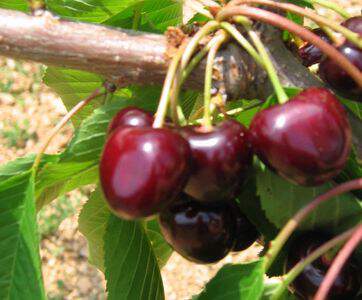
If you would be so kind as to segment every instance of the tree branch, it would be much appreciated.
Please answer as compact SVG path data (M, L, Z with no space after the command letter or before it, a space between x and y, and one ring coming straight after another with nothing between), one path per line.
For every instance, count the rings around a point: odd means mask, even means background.
M58 66L88 71L102 75L119 86L125 86L131 84L162 84L168 67L170 46L166 38L162 35L151 34L125 30L121 30L93 24L61 20L46 12L40 16L32 16L16 11L0 9L0 54L9 57L34 61L48 65ZM224 90L230 99L241 98L257 98L264 100L273 90L264 71L260 69L249 55L237 45L231 43L218 53L216 66L220 80L214 82L217 87ZM319 86L323 84L305 68L289 50L285 47L279 30L263 24L256 24L256 29L260 34L275 65L284 86L297 86L303 88L310 86ZM205 63L203 62L193 72L186 83L186 87L202 90L204 77ZM361 150L362 131L359 120L351 116L350 120L354 129L354 141Z

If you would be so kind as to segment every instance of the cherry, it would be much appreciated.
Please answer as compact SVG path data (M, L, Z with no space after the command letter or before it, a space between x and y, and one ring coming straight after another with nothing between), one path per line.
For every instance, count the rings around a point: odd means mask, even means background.
M162 232L167 242L180 254L189 260L199 263L213 263L219 261L227 255L234 245L235 224L235 220L232 208L227 202L218 202L204 203L196 201L191 197L183 193L180 197L161 213L159 218Z
M362 38L362 16L356 16L346 20L342 23L340 24L346 27L352 31L358 33ZM354 44L348 41L346 41L346 43L348 46L357 48L358 47Z
M179 192L184 188L188 178L191 153L188 143L178 134L168 129L156 129L144 127L118 127L110 137L104 148L100 164L100 179L105 196L112 210L119 216L126 219L132 219L150 216L158 212L176 197Z
M136 107L130 106L119 111L113 119L109 126L108 132L110 133L114 131L117 127L122 126L148 127L152 126L154 120L152 114L141 109Z
M298 54L302 61L303 65L304 65L308 67L312 65L320 62L323 57L323 53L319 48L308 42L298 49ZM320 37L320 38L326 42L331 43L331 41L326 33L320 28L316 28L311 31Z
M322 79L338 91L344 93L358 96L357 101L362 101L362 90L352 78L338 65L331 58L327 58L322 61L319 67L319 74ZM344 44L337 49L344 55L358 68L362 71L362 51L354 47Z
M190 178L184 191L199 201L217 201L232 198L241 186L252 160L252 152L248 140L248 130L241 124L233 120L228 120L221 123L209 132L203 132L201 127L185 127L180 130L180 134L189 142L192 152L193 165Z
M306 267L300 275L293 281L292 286L298 296L302 299L312 300L323 280L332 262L327 253ZM358 279L359 273L359 269L356 262L352 259L350 259L336 279L328 295L328 299L353 299L357 294L360 288L360 284ZM329 240L329 236L315 232L309 232L302 235L293 242L289 250L286 265L287 272L301 260L305 259L310 254L317 248Z
M257 229L242 212L238 208L234 210L233 210L236 214L236 224L235 239L235 243L232 249L232 251L240 251L244 250L248 248L258 239L260 235Z
M313 87L305 90L284 104L271 107L257 113L252 121L250 128L251 141L255 151L261 160L285 179L301 185L315 186L330 180L342 170L348 157L351 146L351 130L344 109L337 99L328 89Z

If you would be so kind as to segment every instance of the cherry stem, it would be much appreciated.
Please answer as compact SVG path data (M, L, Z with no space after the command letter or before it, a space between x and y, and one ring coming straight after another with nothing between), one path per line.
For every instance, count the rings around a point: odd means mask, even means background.
M351 236L355 230L355 228L347 231L339 235L325 243L316 249L310 254L305 258L298 262L287 274L283 276L283 279L281 283L278 287L274 292L270 300L276 300L280 298L288 287L305 268L307 266L331 249L341 244Z
M169 66L164 83L158 107L153 125L154 128L162 128L165 119L170 98L171 90L173 86L178 67L185 48L185 44L183 44L177 51L173 57Z
M264 66L263 60L259 54L248 40L237 30L234 26L227 22L222 22L221 21L220 26L225 30L240 44L248 53L259 65Z
M100 88L97 88L97 89L93 91L91 95L90 95L85 99L76 104L60 121L51 131L49 135L41 147L34 161L33 168L36 171L38 168L44 153L54 137L56 136L72 117L88 104L94 99L98 97L99 96L106 94L106 92L102 92Z
M218 36L221 36L214 44L210 49L207 58L205 73L204 94L204 107L203 126L207 129L212 130L211 112L210 108L211 104L211 100L212 80L213 70L215 59L217 52L225 41L227 40L228 36L225 31L220 31Z
M362 49L362 40L358 33L352 31L336 22L324 17L319 15L312 10L308 10L296 5L289 3L285 3L277 2L270 0L234 0L227 5L231 8L232 5L243 4L259 4L277 8L280 9L291 12L310 19L319 24L321 24L334 30L341 33L344 37L355 44ZM223 15L222 10L219 14ZM220 18L218 15L218 19Z
M261 9L253 7L231 7L223 9L218 15L218 19L220 20L237 15L242 15L264 22L282 29L287 30L299 36L306 41L307 41L314 45L322 51L349 74L356 82L358 86L362 87L362 74L359 69L355 66L343 55L335 48L307 29L277 14ZM257 1L267 1L265 0L254 0Z
M306 2L312 4L316 4L329 9L337 13L344 18L347 19L351 17L349 13L341 7L332 1L328 0L303 0Z
M324 31L331 41L336 45L338 44L339 40L336 36L334 32L329 27L319 24L318 24L320 28Z
M313 211L321 204L332 198L353 190L362 189L362 177L342 184L337 186L325 193L321 195L316 198L311 202L296 213L286 224L281 230L276 238L272 241L269 249L265 256L265 270L269 269L276 257L288 239L294 231L303 220Z
M219 22L215 21L210 21L204 25L191 39L187 45L182 56L181 63L181 68L182 70L186 68L191 59L191 58L199 45L200 40L203 38L220 27Z
M357 226L350 238L337 255L333 261L331 266L327 272L325 277L316 294L314 300L325 300L330 290L338 275L350 256L351 256L356 247L361 243L362 239L362 224Z
M267 73L272 84L277 97L279 103L282 104L286 103L289 99L278 77L277 72L264 45L259 36L258 33L252 30L251 26L244 23L243 25L246 29L250 38L253 42L257 49L261 57L264 64L264 67Z
M194 69L206 55L213 46L214 46L216 42L217 44L219 39L223 39L223 36L219 35L217 35L210 40L191 60L187 66L182 72L182 76L181 85L182 85Z

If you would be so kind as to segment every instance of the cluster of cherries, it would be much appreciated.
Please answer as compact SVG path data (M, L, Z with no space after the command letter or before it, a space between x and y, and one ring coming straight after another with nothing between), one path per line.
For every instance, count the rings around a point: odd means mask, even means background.
M115 214L125 219L133 219L149 217L160 213L160 224L166 240L181 254L191 260L203 263L214 262L222 258L231 250L241 250L251 245L259 236L256 229L241 212L234 201L250 170L254 152L270 168L288 180L300 185L318 185L330 180L342 170L349 154L351 143L351 130L343 108L333 94L326 89L320 88L309 88L291 99L286 104L274 106L259 112L254 118L249 130L238 122L228 119L220 123L211 130L205 130L203 126L153 128L153 115L135 107L129 107L120 111L114 118L109 128L109 136L103 151L100 166L100 179L106 199Z
M298 49L298 53L304 65L309 67L314 64L320 63L318 72L322 80L323 80L338 91L352 97L358 101L362 101L362 91L351 77L338 65L337 65L333 59L324 57L324 56L320 49L309 43L307 43ZM345 42L336 48L357 67L362 71L362 49L348 41L343 41ZM362 37L362 16L356 16L345 21L341 24L350 30L357 33ZM313 30L313 32L326 42L333 43L322 29L318 28Z

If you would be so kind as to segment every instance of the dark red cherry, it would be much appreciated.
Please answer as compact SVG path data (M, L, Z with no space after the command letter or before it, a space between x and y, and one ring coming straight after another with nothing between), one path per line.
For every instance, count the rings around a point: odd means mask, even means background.
M312 65L320 62L323 57L323 53L319 48L308 42L298 49L298 54L302 61L303 65L304 65L308 67ZM317 28L312 30L313 33L317 35L323 40L326 42L331 43L331 42L327 34L320 28Z
M130 106L123 109L119 111L113 119L109 126L108 132L110 133L114 131L117 127L122 126L148 127L152 126L154 120L152 114L139 108Z
M321 184L330 180L342 170L348 157L351 146L351 129L343 107L332 93L328 89L314 87L305 90L284 104L271 107L256 114L251 124L250 130L251 140L254 150L262 161L284 178L297 184L313 186Z
M235 243L232 249L232 251L241 251L246 249L252 245L259 237L260 235L257 229L242 212L238 208L234 210L233 210L236 214L236 218Z
M362 38L362 16L356 16L351 18L350 18L345 21L342 23L340 24L346 27L352 31L358 33ZM357 48L358 47L354 44L348 41L346 41L346 44L349 46Z
M332 262L332 260L326 256L329 254L322 256L306 267L303 271L293 282L291 286L295 291L295 292L301 299L312 300L323 280ZM330 291L327 299L339 300L354 299L360 289L359 274L359 268L356 261L354 259L350 259L342 270L343 271L339 274ZM293 242L289 250L286 265L287 272L300 261L305 258L317 248L329 240L329 237L323 234L314 232L310 232L302 235Z
M218 261L225 257L232 248L234 243L235 223L234 215L230 205L226 202L218 202L204 203L196 201L189 196L183 193L178 200L174 202L165 210L160 215L160 223L162 232L167 242L180 254L189 260L199 263L213 263Z
M339 91L339 92L358 96L356 100L362 102L362 88L358 86L356 82L338 65L331 58L327 58L322 61L319 67L319 74L322 79L332 87ZM343 45L337 49L351 61L362 73L362 50L347 45Z
M157 129L142 127L118 127L110 137L105 146L100 163L100 179L105 196L112 210L119 216L126 219L132 219L150 216L158 212L175 198L183 188L188 178L191 154L188 143L178 134L168 129Z
M183 137L189 142L192 152L192 157L193 161L191 175L186 187L184 191L199 201L217 201L233 197L240 187L245 178L252 159L252 152L248 140L248 130L241 124L233 120L227 120L214 127L212 131L208 132L203 132L201 127L184 127L180 131Z

